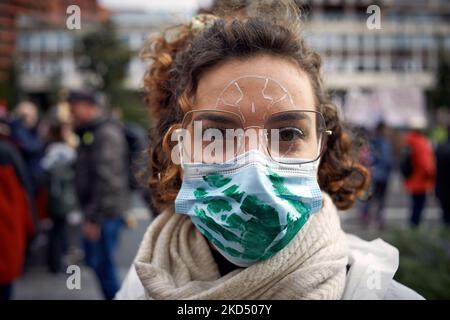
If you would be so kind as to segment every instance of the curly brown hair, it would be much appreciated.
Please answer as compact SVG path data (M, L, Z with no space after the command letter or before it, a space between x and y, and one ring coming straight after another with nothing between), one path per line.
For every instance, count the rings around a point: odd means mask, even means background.
M170 156L173 144L170 140L171 133L180 126L184 113L191 109L190 98L195 94L198 82L203 73L207 70L232 59L242 59L264 54L283 58L294 62L308 75L312 85L318 108L325 118L327 130L331 130L332 134L327 141L318 172L318 179L321 189L329 194L339 209L346 209L352 206L358 197L364 195L369 186L370 176L366 167L359 163L356 149L349 131L343 124L339 116L337 108L331 101L324 88L320 72L322 62L319 54L308 47L301 35L297 12L291 9L289 15L260 14L255 16L240 14L238 18L223 15L210 26L200 31L195 30L188 24L168 29L162 34L151 39L142 52L142 57L152 62L144 77L145 99L153 121L150 131L150 142L149 153L151 174L148 183L152 193L154 206L160 211L172 204L181 186L180 167L172 162Z

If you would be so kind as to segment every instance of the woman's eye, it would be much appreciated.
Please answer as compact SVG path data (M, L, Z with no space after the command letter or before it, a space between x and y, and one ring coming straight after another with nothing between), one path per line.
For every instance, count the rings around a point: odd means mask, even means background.
M281 128L279 131L279 137L280 141L285 141L283 142L289 141L293 141L299 139L304 139L305 135L305 134L302 129L292 127L288 127L286 128Z

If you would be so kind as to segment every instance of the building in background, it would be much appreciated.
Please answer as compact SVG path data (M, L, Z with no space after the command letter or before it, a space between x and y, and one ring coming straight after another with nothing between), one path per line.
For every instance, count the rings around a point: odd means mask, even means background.
M38 15L48 10L48 6L44 3L30 0L11 0L0 2L0 81L3 82L8 80L9 73L9 69L11 66L16 47L17 27L16 21L17 17L23 14L34 15Z
M308 43L323 55L325 83L335 95L337 103L343 107L344 114L349 114L348 120L364 126L371 126L379 120L385 120L388 124L399 127L406 126L404 115L414 113L416 117L425 117L427 102L426 93L434 87L439 60L440 50L450 56L450 2L443 0L420 1L416 0L380 0L376 1L354 0L300 0L305 14L305 36ZM93 24L109 17L116 24L119 37L129 47L132 56L128 68L128 75L125 86L133 90L139 90L145 66L139 59L139 52L149 34L171 24L184 21L171 11L155 8L151 10L122 9L106 10L98 5L96 1L69 1L63 0L18 1L23 9L36 3L42 4L33 11L22 9L15 12L17 45L14 50L20 74L20 84L25 92L41 96L50 91L53 83L57 81L67 87L77 86L82 81L77 73L77 62L74 53L74 41ZM78 4L82 10L83 28L78 32L67 30L64 23L67 16L65 9L70 4ZM367 6L377 4L381 10L381 29L369 29L366 24L368 17ZM360 110L361 117L352 118L355 110ZM371 114L370 121L359 121Z
M128 89L137 90L142 86L142 79L147 65L140 59L139 54L144 45L145 41L150 37L152 33L159 31L170 25L182 22L184 18L170 11L162 11L156 10L148 11L128 10L112 11L111 19L117 28L118 37L128 46L131 53L131 57L128 68L128 75L125 81L125 85Z
M145 66L139 59L139 52L149 34L160 29L171 22L180 21L179 17L170 12L158 11L145 11L131 10L111 11L99 6L96 1L72 1L44 0L49 3L56 2L60 5L54 7L48 17L44 13L48 8L43 9L42 12L27 11L21 12L16 16L17 42L15 49L16 63L19 74L19 83L22 90L33 97L41 106L46 105L46 97L55 85L67 88L77 88L83 85L83 79L78 70L78 59L75 46L84 33L94 30L98 24L109 18L114 22L120 39L130 48L131 56L125 86L136 91L140 86ZM68 30L66 26L66 20L68 16L65 9L72 4L79 5L82 17L80 30Z
M70 87L79 86L81 81L76 71L74 56L74 45L76 37L84 32L94 29L100 23L109 18L110 12L102 7L94 0L51 0L31 1L11 0L9 6L15 6L16 10L14 16L15 44L11 60L14 61L17 74L17 80L21 90L32 97L41 107L46 105L47 97L53 86L59 85ZM69 5L77 5L80 9L82 30L69 30L65 24L70 14L66 12Z
M46 92L50 85L48 80L55 74L68 74L74 67L70 64L73 46L72 36L68 34L66 26L67 15L66 11L68 6L73 5L79 6L82 12L81 19L82 24L86 26L92 25L107 18L109 14L107 10L98 5L97 1L85 0L42 0L38 1L28 0L4 0L0 4L0 83L7 83L11 81L10 76L11 70L18 70L18 82L20 86L26 93L41 92Z
M450 56L450 2L445 0L420 1L416 0L385 0L375 1L353 0L312 0L300 2L304 5L308 19L305 26L307 42L323 55L325 80L328 88L337 94L338 104L342 105L349 121L366 126L374 126L378 120L383 120L395 127L409 126L404 119L425 117L426 93L434 88L439 60L439 50ZM381 29L369 29L365 23L371 14L367 12L368 5L378 4L381 14Z

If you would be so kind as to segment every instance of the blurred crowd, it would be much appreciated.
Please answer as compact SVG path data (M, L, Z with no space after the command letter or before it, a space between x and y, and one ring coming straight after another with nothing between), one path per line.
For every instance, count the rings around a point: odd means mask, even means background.
M129 202L130 192L137 192L148 197L131 169L135 161L142 160L147 143L145 129L133 123L126 123L120 119L120 111L108 112L97 93L88 91L74 91L69 93L63 101L42 114L32 102L22 101L10 112L0 105L0 221L0 296L0 300L12 298L13 284L21 275L33 243L44 236L46 240L46 263L50 273L65 272L70 260L68 256L79 255L95 273L105 299L112 299L120 285L114 258L122 229L133 223L125 215ZM75 221L78 216L79 226L73 236L68 225L70 220ZM77 250L79 244L80 237L83 251Z
M386 200L393 171L398 170L401 174L404 188L409 197L409 223L412 228L418 227L423 220L423 212L429 198L435 197L440 205L441 209L442 222L446 227L450 226L450 134L450 125L444 123L436 125L433 130L428 131L424 122L413 119L407 130L399 130L387 127L385 123L381 122L372 130L362 130L367 138L367 144L360 149L360 156L363 162L371 168L372 184L371 191L361 209L361 222L365 227L374 222L381 231L385 226L385 214Z

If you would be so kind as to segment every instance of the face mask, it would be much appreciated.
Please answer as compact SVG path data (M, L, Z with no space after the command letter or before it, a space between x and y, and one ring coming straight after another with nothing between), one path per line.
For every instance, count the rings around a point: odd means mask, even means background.
M219 164L188 163L183 166L183 183L175 201L176 212L189 215L193 223L198 229L219 251L223 256L236 265L246 267L262 260L268 259L285 247L305 224L313 213L318 212L322 205L322 195L317 180L317 165L318 161L299 165L281 164L258 151L251 151L237 157L231 161Z

